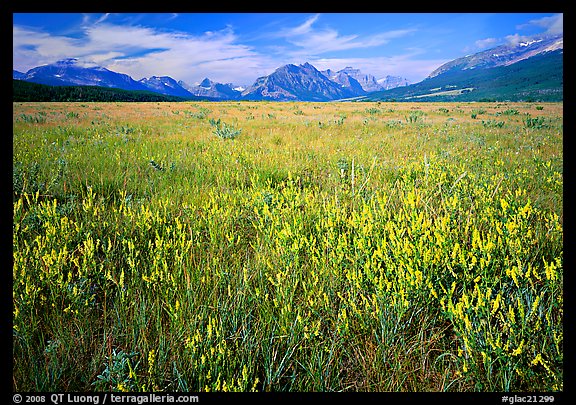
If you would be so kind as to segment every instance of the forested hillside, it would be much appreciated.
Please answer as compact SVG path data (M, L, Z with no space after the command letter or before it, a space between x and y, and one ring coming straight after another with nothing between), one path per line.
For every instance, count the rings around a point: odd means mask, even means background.
M142 91L132 91L113 88L109 88L94 86L51 86L17 80L13 80L13 102L40 101L44 102L51 101L73 101L94 102L99 101L103 102L120 101L160 102L161 101L182 101L185 99L178 97L161 95L157 93Z

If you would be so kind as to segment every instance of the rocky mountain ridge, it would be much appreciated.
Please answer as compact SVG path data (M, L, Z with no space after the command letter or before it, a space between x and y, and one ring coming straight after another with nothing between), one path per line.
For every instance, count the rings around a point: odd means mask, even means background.
M161 94L187 98L193 94L185 88L178 82L172 78L168 76L153 76L149 78L144 78L139 81L141 83L151 90Z
M355 97L367 94L375 89L385 89L378 83L373 75L361 73L359 69L348 67L337 72L329 70L322 72L309 63L298 65L288 64L280 67L270 75L258 78L251 86L244 88L229 83L223 84L206 78L198 84L190 85L182 81L178 81L168 76L154 76L136 81L126 74L118 73L92 63L86 64L75 58L68 58L54 63L33 68L25 73L13 70L13 79L55 86L99 86L129 90L150 91L161 94L186 98L202 97L214 100L242 100L309 101L329 101Z
M465 56L446 63L433 71L427 78L429 79L451 71L475 69L483 69L501 66L508 66L540 54L560 49L563 49L563 35L543 37L519 42L515 44L506 44L470 55Z
M249 100L306 101L327 101L353 97L357 95L350 88L329 79L308 62L300 65L287 64L279 68L270 75L258 78L254 84L242 92L242 97Z
M200 97L207 97L222 100L237 100L241 98L242 90L230 83L223 84L221 83L215 82L205 77L200 83L193 85L189 85L183 81L179 81L178 84L194 95Z

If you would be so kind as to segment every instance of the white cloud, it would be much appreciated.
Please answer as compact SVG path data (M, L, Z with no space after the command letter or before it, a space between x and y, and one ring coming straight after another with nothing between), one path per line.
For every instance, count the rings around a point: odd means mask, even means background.
M292 37L296 36L305 35L311 32L313 24L317 21L321 14L317 14L305 20L305 22L298 26L291 28L284 29L280 31L279 36L288 37Z
M520 25L516 28L522 29L534 26L540 27L546 29L545 34L552 35L563 34L563 14L559 13L552 16L540 18L541 19L530 20L528 23Z
M526 42L530 40L532 36L529 36L521 35L517 33L515 34L506 36L505 39L508 44L513 46L517 45L522 42Z
M33 67L44 64L50 63L63 58L84 56L85 54L77 39L71 37L55 36L26 27L13 26L13 46L14 68L18 70L25 71Z
M290 56L309 56L320 55L328 52L381 46L396 38L402 37L416 30L413 29L394 30L361 37L358 35L342 35L337 31L331 28L314 28L313 25L320 19L320 14L316 14L308 19L302 24L292 28L286 28L273 35L284 39L293 45L297 46L300 49L289 50Z
M475 41L475 47L480 50L487 49L493 47L497 45L499 41L497 38L486 38L479 40Z
M237 38L229 27L221 31L207 32L202 35L192 35L187 33L159 31L148 27L129 25L117 25L105 22L106 18L100 17L96 23L89 23L89 18L84 18L80 36L53 35L37 29L13 26L13 44L14 68L24 72L33 67L54 62L61 59L73 57L97 63L109 69L131 75L135 80L153 75L168 75L178 80L196 81L206 77L219 81L231 81L234 75L244 80L267 67L269 63L268 58L261 56L248 46L237 43ZM214 69L218 64L229 67L227 74L223 69Z
M465 46L462 50L463 53L470 54L475 53L481 51L498 46L502 43L501 39L491 37L489 38L481 39L474 42L474 44Z
M563 33L563 14L554 14L556 15L528 21L528 23L517 25L515 28L521 30L533 27L538 27L546 29L543 33L531 35L524 35L517 33L505 36L503 39L495 38L487 38L475 41L474 46L465 47L464 52L473 52L490 48L495 47L503 43L515 46L522 42L528 42L535 38L550 35L557 35Z
M97 23L95 24L100 23L106 20L110 15L110 13L105 13L104 15L99 18L96 22Z
M362 73L368 73L373 75L378 79L386 77L387 75L398 76L408 79L412 83L418 82L426 78L430 73L443 64L450 60L444 59L422 59L414 58L415 54L407 54L388 57L354 58L323 58L310 61L318 70L325 70L329 68L337 71L349 66L359 69Z

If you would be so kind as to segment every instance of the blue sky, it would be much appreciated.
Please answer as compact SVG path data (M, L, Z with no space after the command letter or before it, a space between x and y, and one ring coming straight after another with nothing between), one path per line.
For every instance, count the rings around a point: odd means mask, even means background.
M13 68L23 72L34 67L72 57L130 75L137 80L145 77L166 75L193 85L206 77L219 82L249 85L258 77L269 74L284 64L309 62L317 68L339 70L349 65L382 79L387 75L402 76L414 83L420 81L442 64L459 57L503 44L523 41L539 35L563 33L563 15L552 13L270 13L107 13L93 14L71 13L14 13L13 18Z

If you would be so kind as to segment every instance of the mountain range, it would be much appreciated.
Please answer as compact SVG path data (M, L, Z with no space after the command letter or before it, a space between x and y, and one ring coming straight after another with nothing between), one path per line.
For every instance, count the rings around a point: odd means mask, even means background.
M189 85L182 81L178 81L178 84L192 94L199 97L206 97L211 99L224 100L237 100L241 98L241 94L244 89L243 87L236 86L231 83L222 84L222 83L215 82L205 77L200 83L193 85Z
M258 78L252 85L245 88L228 83L222 84L206 78L199 83L191 85L167 76L154 76L136 81L126 74L118 73L97 65L84 63L75 58L69 58L54 63L33 68L25 73L13 70L13 79L54 86L97 86L127 90L150 91L165 95L180 97L185 99L232 100L317 101L329 101L366 95L375 90L383 90L390 86L407 84L407 80L400 77L387 76L380 84L371 74L363 74L360 70L349 67L336 72L329 70L322 73L309 63L298 65L289 64L279 67L272 74Z
M52 64L32 68L25 73L13 70L13 79L53 86L92 86L149 92L186 99L227 100L317 101L354 100L442 101L449 100L471 101L484 99L511 100L544 99L554 101L563 99L563 36L560 35L500 46L450 61L436 69L423 81L411 84L404 78L390 75L380 79L352 67L347 67L338 71L328 69L321 72L309 63L297 65L289 64L280 67L269 75L260 77L251 85L245 88L231 83L221 84L206 78L199 83L191 85L167 76L154 76L136 81L128 75L115 72L92 63L86 63L74 58L65 59Z

